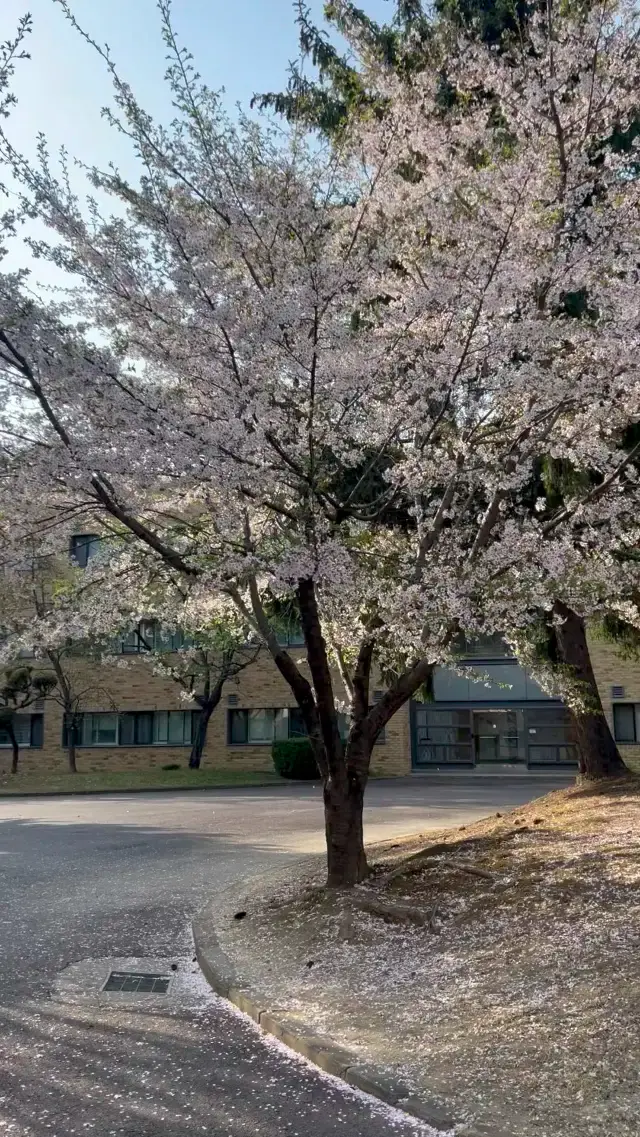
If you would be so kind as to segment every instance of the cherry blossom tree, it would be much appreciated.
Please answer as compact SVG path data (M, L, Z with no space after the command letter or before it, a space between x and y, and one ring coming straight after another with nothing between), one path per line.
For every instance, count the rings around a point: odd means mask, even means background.
M83 707L98 697L101 704L115 705L107 684L96 678L95 667L87 672L86 663L99 664L101 647L86 634L87 623L73 618L79 582L67 556L58 554L59 537L56 532L48 543L45 531L38 533L37 542L24 542L18 561L11 558L11 539L6 533L6 516L0 524L0 546L3 552L0 562L0 628L2 639L0 649L0 666L4 666L8 690L18 682L14 698L5 700L11 714L44 697L60 706L63 712L69 773L77 773L74 725Z
M451 80L451 60L461 41L447 33L453 26L503 54L503 61L517 63L534 48L528 29L535 10L525 5L482 0L439 0L429 9L419 0L397 0L391 22L380 25L351 0L337 0L326 8L325 15L343 41L335 44L314 24L309 7L301 0L296 2L301 57L315 69L317 78L312 80L300 64L292 66L286 91L254 97L254 104L272 109L291 122L302 122L341 144L353 119L391 114L393 103L379 84L379 71L392 72L410 91L415 76L427 68L439 68L441 109L458 117L468 104ZM514 636L522 660L535 665L542 685L555 693L559 668L565 677L573 676L575 689L583 693L578 701L569 698L569 708L585 769L621 771L621 761L602 707L591 664L584 618L559 599L532 621L529 637ZM547 478L534 469L529 494L531 506L539 508L551 480L557 507L572 466L565 460L550 459L545 463ZM603 153L603 145L629 154L640 127L638 118L619 122L606 139L592 141L593 156ZM558 316L580 319L590 314L588 292L581 288L566 292L555 310ZM481 76L473 96L496 106L495 94ZM545 20L534 25L537 36L555 34L552 8ZM629 161L628 175L638 177L638 162ZM404 172L410 177L416 164L406 163ZM370 60L378 61L378 69L371 69ZM584 485L585 471L577 473ZM633 423L628 433L634 437ZM592 7L599 14L597 1Z
M113 553L98 590L85 583L73 616L97 627L125 588L165 590L206 622L232 607L263 642L301 709L323 780L330 885L352 885L367 873L361 814L372 746L386 722L429 681L434 664L454 658L456 633L500 630L522 636L538 612L562 602L583 617L628 594L635 566L621 554L638 540L637 447L624 448L621 433L640 413L637 322L638 186L626 175L628 159L601 141L632 116L640 69L635 8L621 3L576 16L549 11L530 27L532 50L507 62L478 43L459 44L450 73L465 113L443 115L439 70L426 67L409 87L371 62L371 79L387 102L387 114L357 124L343 149L311 143L298 131L225 116L219 97L202 85L173 33L166 1L160 5L177 119L167 128L153 123L100 47L115 82L114 124L129 136L144 170L137 187L113 172L88 171L96 196L83 206L64 171L57 177L43 145L37 169L24 162L5 134L2 152L23 185L27 203L52 227L56 242L33 247L78 278L77 294L57 311L26 295L19 279L5 278L0 287L0 361L5 386L3 507L12 516L10 557L18 565L25 540L63 532L70 516L90 515L112 541ZM543 497L536 511L526 499L536 465L550 456L589 473L589 481L555 508ZM275 601L295 604L305 637L305 666L279 643L271 613ZM563 298L582 288L590 299L586 319L563 318ZM582 756L585 775L621 772L612 755L603 769L593 751ZM372 708L369 694L373 671L383 673L388 689ZM337 719L343 704L349 709L349 736L342 740ZM104 216L104 195L117 198L117 213ZM16 437L16 399L22 407L20 437Z

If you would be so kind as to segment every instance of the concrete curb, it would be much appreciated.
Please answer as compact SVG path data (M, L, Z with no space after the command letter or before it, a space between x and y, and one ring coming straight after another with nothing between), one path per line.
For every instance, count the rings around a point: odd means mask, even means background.
M0 789L0 802L12 800L24 800L69 797L79 797L100 796L117 797L129 795L175 793L188 793L248 790L271 788L280 788L298 785L298 783L283 779L281 783L272 781L233 784L192 786L187 785L175 786L135 787L124 789L85 789L81 790L67 789L43 791L8 792Z
M274 1037L328 1073L340 1078L350 1085L425 1122L438 1131L451 1131L454 1126L453 1119L430 1101L412 1096L409 1087L389 1069L364 1062L358 1054L341 1046L329 1037L320 1034L302 1020L286 1010L271 1006L269 1000L239 975L232 960L221 947L214 929L214 913L218 905L214 899L194 918L192 926L197 960L206 979L214 991L232 1003L256 1022L264 1032Z
M70 788L56 790L13 792L0 788L0 801L68 797L95 796L116 796L142 794L224 791L229 791L308 786L319 789L319 783L297 781L283 778L279 781L268 781L243 784L159 786L81 790ZM569 767L564 774L555 770L547 772L497 773L482 774L470 769L458 772L430 770L426 771L413 771L400 777L402 781L417 780L444 782L451 784L462 781L475 784L543 781L558 783L559 788L574 781L575 773ZM370 778L371 782L392 784L400 779L392 777L378 777L374 775Z

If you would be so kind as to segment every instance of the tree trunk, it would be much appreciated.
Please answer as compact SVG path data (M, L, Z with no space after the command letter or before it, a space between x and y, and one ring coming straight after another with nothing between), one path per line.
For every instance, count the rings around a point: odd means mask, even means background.
M365 879L368 874L368 866L364 847L363 826L363 806L371 755L372 745L358 724L352 732L343 752L342 769L327 778L324 784L324 803L327 856L327 886L331 888L349 888ZM332 762L329 766L336 770L336 764Z
M195 739L194 739L189 759L189 768L196 769L200 768L202 755L206 741L208 726L210 719L219 700L219 696L215 700L212 698L201 703L201 714Z
M73 774L77 774L76 753L76 748L75 743L73 740L68 743L67 750L69 772Z
M581 686L585 701L585 710L581 712L571 712L578 753L580 776L589 779L619 778L628 772L621 758L605 717L590 658L584 621L578 614L561 602L555 602L554 611L565 621L555 629L562 662L570 668Z
M345 772L344 779L339 781L330 778L324 787L324 805L327 854L327 886L331 888L349 888L365 879L368 874L368 870L363 837L363 807L366 778L354 772Z
M19 755L19 747L12 722L7 725L7 731L11 743L12 751L12 757L11 774L14 775L18 773Z

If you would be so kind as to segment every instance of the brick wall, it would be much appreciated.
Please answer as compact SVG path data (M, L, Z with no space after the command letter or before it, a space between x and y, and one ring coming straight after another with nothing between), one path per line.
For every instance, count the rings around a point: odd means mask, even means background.
M227 739L228 696L233 696L237 708L290 707L295 704L288 687L268 656L264 653L254 664L225 686L221 704L211 719L203 760L204 766L260 772L272 770L271 745L229 745ZM93 690L85 697L83 709L88 711L179 710L188 706L180 697L179 687L167 679L154 675L150 666L144 659L129 656L126 668L113 665L99 667L80 660L74 662L78 685ZM155 767L171 763L188 764L189 746L139 746L135 747L79 747L77 753L78 769L89 772ZM615 685L625 687L624 702L640 702L640 665L621 659L611 645L590 637L590 649L595 673L609 725L613 728L611 688ZM373 748L372 773L381 776L405 775L411 770L409 709L407 705L388 723L385 741ZM62 708L48 699L45 708L43 749L21 749L20 766L23 771L66 770L66 754L62 747ZM629 766L640 773L640 745L620 744L621 753ZM0 770L8 770L11 757L8 748L0 749ZM302 653L292 648L293 657L300 661Z
M609 725L613 732L613 701L611 693L612 686L620 686L624 688L624 698L616 701L628 703L640 703L640 664L623 659L616 651L613 645L590 635L589 646L594 672ZM625 763L632 769L640 774L640 745L618 743L619 749Z
M247 709L293 707L294 701L291 692L268 656L264 653L254 664L225 686L221 703L210 721L202 766L260 772L273 770L270 745L229 745L227 739L228 695L234 696L234 707ZM144 659L129 656L126 668L115 665L95 666L84 660L72 661L78 688L91 688L83 700L83 711L181 710L190 707L180 697L180 689L170 680L153 674L151 667ZM157 767L171 763L188 764L189 746L155 746L129 747L77 747L77 763L79 771L90 772ZM47 700L44 715L44 746L40 749L21 748L20 767L24 772L40 770L62 771L67 768L66 752L62 748L62 708L52 700ZM374 747L372 770L375 774L389 776L408 773L410 769L409 711L405 706L387 725L385 741ZM0 752L0 769L9 769L10 751L3 748ZM294 658L299 659L301 653L292 648Z

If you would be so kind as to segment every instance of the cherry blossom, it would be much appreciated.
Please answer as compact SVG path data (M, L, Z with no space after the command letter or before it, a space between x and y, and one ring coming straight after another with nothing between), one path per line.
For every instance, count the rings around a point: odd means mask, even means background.
M159 601L178 623L182 604L202 626L232 610L266 646L301 708L325 786L330 884L351 884L365 875L361 809L373 742L390 717L428 682L434 664L454 658L458 633L499 630L524 639L534 613L558 613L559 603L584 616L630 597L637 578L626 553L638 542L637 446L624 445L624 431L640 414L637 296L639 189L631 152L615 150L607 140L632 121L640 70L635 9L624 2L573 16L550 9L532 25L530 49L511 57L463 41L406 85L363 58L389 109L385 116L358 123L338 147L327 147L298 130L226 114L220 96L203 86L173 34L167 0L160 1L176 120L161 127L140 106L105 49L97 47L114 80L113 122L130 138L143 170L138 186L113 171L88 170L94 198L78 199L64 164L57 174L43 141L38 166L25 162L5 131L0 152L53 236L31 246L75 277L75 289L55 307L30 296L21 277L0 280L0 366L4 388L2 509L8 525L5 563L14 572L29 541L63 548L74 525L103 536L105 556L78 582L68 618L94 631ZM555 507L537 486L543 461L564 461L585 479ZM305 634L305 665L278 642L272 612L285 602L294 606ZM440 96L443 59L458 99L447 111ZM388 683L382 700L369 706L373 673ZM339 738L339 701L350 705L347 742ZM585 301L579 318L566 305L578 294Z

